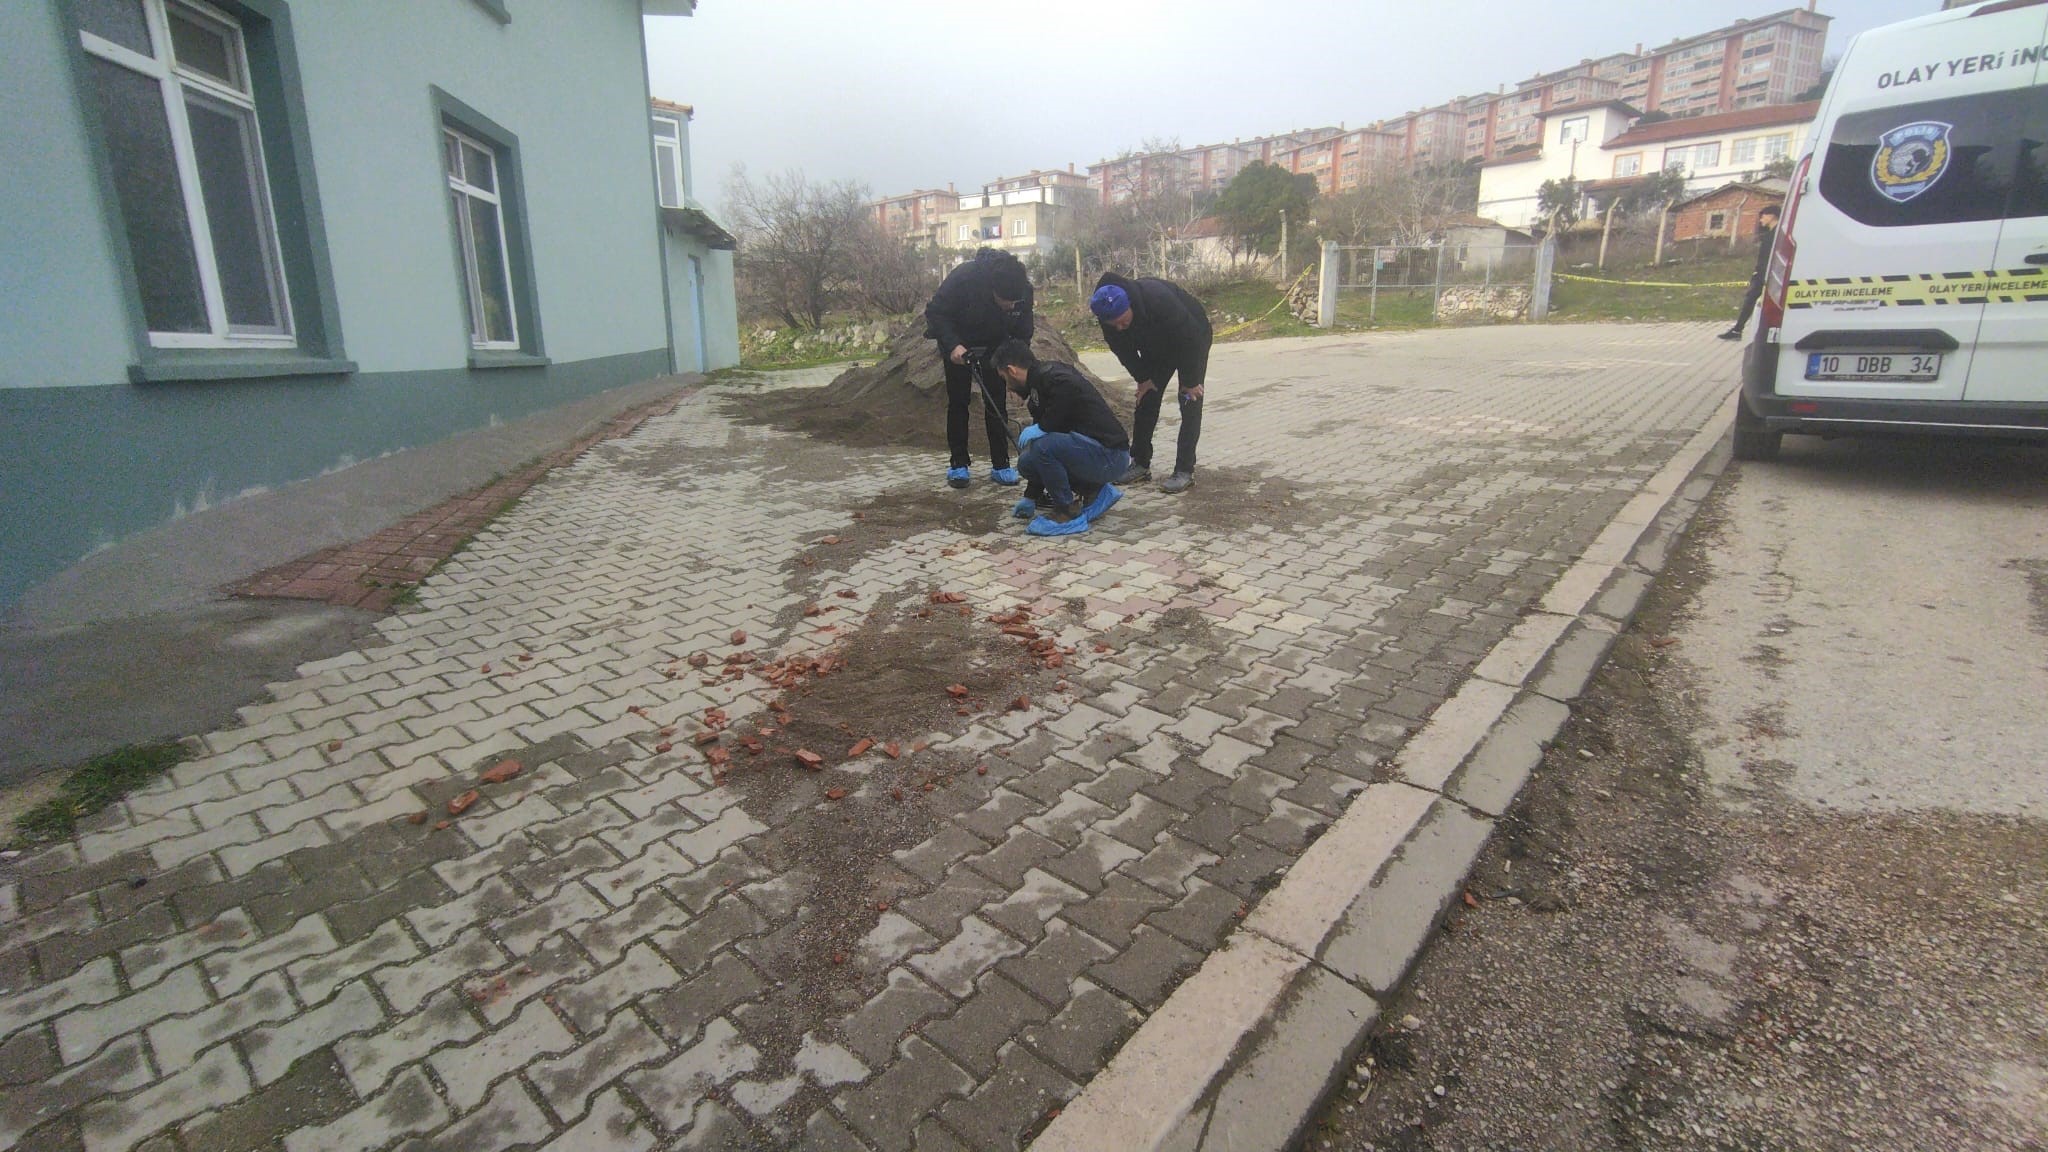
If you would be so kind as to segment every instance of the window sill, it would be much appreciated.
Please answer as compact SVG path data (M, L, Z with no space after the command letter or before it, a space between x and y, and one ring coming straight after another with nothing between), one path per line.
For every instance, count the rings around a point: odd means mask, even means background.
M134 383L194 382L287 377L348 375L357 372L357 365L351 360L310 357L286 354L243 354L208 352L167 357L129 366L129 377Z
M472 369L530 368L550 366L552 360L547 357L520 352L479 350L470 352L469 364Z

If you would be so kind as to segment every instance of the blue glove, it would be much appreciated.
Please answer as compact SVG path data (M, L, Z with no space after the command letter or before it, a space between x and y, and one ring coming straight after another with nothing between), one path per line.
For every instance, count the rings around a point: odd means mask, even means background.
M1036 423L1023 427L1018 439L1018 446L1021 451L1035 440L1046 434Z

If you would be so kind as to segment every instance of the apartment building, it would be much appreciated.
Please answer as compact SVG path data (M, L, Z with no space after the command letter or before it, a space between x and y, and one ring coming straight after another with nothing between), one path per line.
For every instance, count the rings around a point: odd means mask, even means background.
M1089 167L1088 182L1105 206L1157 188L1168 187L1189 191L1222 190L1241 169L1253 162L1282 163L1281 157L1336 139L1346 133L1342 127L1321 127L1244 140L1105 160Z
M958 210L960 197L949 187L948 191L919 190L879 200L872 204L877 222L887 234L899 236L923 236L941 216Z
M1064 226L1075 208L1095 198L1087 177L1070 166L1065 170L1035 170L1016 177L1000 177L983 185L981 193L954 196L952 206L927 220L915 234L935 247L966 250L987 246L1024 254L1049 248L1065 235Z

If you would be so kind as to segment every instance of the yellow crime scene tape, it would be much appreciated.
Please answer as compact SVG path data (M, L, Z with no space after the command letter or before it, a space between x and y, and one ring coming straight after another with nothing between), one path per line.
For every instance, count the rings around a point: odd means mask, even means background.
M1794 281L1787 291L1787 307L1843 306L1874 307L2033 302L2048 302L2048 268L2026 268L2006 271L1957 272L1826 278Z
M1552 273L1556 279L1590 283L1668 288L1719 288L1746 287L1749 281L1691 283L1626 281L1558 273Z
M1287 304L1293 292L1311 272L1316 271L1316 265L1310 265L1288 286L1274 306L1259 316L1214 334L1213 339L1221 339L1261 322Z

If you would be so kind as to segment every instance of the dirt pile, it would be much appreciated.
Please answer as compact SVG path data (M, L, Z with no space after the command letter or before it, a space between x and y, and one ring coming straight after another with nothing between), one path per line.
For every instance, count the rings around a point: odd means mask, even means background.
M943 369L933 341L924 335L924 320L919 316L900 328L890 339L884 357L875 364L852 367L823 388L795 389L727 398L722 414L743 423L771 426L854 447L912 446L928 449L945 445L946 406ZM1079 356L1044 315L1036 316L1032 348L1040 358L1073 364L1099 388L1115 410L1128 414L1136 399L1129 380L1108 384L1080 365ZM977 459L986 448L979 411L970 418L971 440ZM1021 403L1011 402L1012 427L1021 427L1025 415Z

